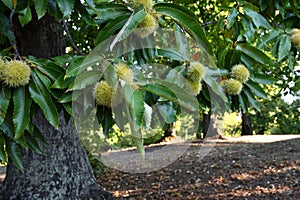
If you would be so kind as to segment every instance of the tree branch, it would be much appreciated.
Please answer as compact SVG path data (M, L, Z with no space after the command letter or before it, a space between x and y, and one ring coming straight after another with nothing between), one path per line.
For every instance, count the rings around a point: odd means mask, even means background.
M15 10L15 9L14 7L11 11L10 16L9 14L9 19L11 24L11 28L14 40L15 41L9 40L13 48L15 53L14 58L15 59L22 60L22 59L17 48L16 41L15 42L16 38L14 32L13 22L13 18Z
M217 21L212 21L214 22L206 22L200 25L203 26L212 25L217 24Z
M73 48L74 49L78 52L79 55L83 55L82 51L78 48L74 42L74 41L67 26L65 18L63 18L62 21L64 28L66 32L66 33L71 45Z

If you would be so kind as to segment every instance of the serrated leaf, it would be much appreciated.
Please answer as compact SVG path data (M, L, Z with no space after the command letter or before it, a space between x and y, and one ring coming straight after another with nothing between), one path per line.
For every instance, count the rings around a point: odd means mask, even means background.
M46 87L43 84L36 74L36 73L33 72L32 75L32 80L29 85L29 91L32 99L39 105L43 112L46 118L52 126L56 127L57 129L59 121L59 116L56 107L53 102L50 94Z
M152 109L148 104L144 103L145 112L144 113L144 118L143 116L144 120L144 123L146 128L150 128L152 119Z
M243 111L243 112L247 112L248 110L247 102L246 99L242 93L240 94L238 94L238 99L240 104Z
M29 134L25 134L24 136L27 143L30 149L31 149L35 152L39 154L43 154L43 152L40 147L36 139Z
M65 103L70 102L73 100L73 93L65 93L57 100L61 103Z
M252 107L256 109L258 111L260 111L260 108L259 103L254 97L250 91L249 92L248 88L244 88L243 91L243 92L246 96L248 100L248 101Z
M236 19L238 15L238 10L236 8L232 8L231 10L230 8L230 13L227 19L227 24L226 28L229 29L233 26L232 25L236 22Z
M178 5L171 3L156 3L154 7L157 13L159 13L167 16L173 19L180 25L185 28L188 33L194 37L198 44L207 52L212 55L213 53L212 49L209 42L208 41L201 25L195 16L190 10L179 5Z
M157 51L158 55L163 57L168 58L175 60L181 61L184 60L183 56L177 51L173 49L157 49Z
M262 84L269 85L267 84L272 84L276 82L276 80L269 75L261 74L255 74L255 76L254 77L250 77L251 80L257 83Z
M68 78L64 78L65 76L66 75L61 75L61 77L60 75L51 87L52 88L61 89L65 89L69 87L71 83L75 80L75 77Z
M269 23L263 16L256 12L248 8L244 8L244 11L247 16L251 18L254 24L257 28L262 27L267 28L265 29L271 30L273 29L271 25Z
M57 0L57 3L60 9L64 16L69 16L71 13L72 12L75 0Z
M11 0L1 0L5 6L6 6L10 9L14 8L13 7L13 1Z
M45 65L41 67L35 68L41 73L45 76L46 76L52 81L56 81L56 79L60 76L65 73L65 70L62 68L63 67L55 63L51 62L50 62Z
M291 41L289 36L285 34L281 37L281 39L280 40L278 52L278 62L279 62L287 56L288 56L291 50Z
M1 128L4 134L5 133L9 138L13 139L14 135L14 132L13 132L11 127L8 125L10 124L8 124L4 121L1 126Z
M274 31L271 31L268 33L264 35L260 38L261 43L258 46L258 48L262 48L263 47L269 43L270 43L281 34L281 31L276 30L272 30Z
M245 43L239 43L236 48L241 51L245 54L250 57L256 61L261 63L262 64L272 64L272 62L271 60L265 53L258 49Z
M6 143L6 142L5 138L1 135L0 136L0 160L4 162L7 162L8 158L7 160L7 154L5 149Z
M15 134L14 139L19 139L23 134L30 120L30 115L31 99L28 93L26 88L23 86L24 87L20 87L14 90L13 99L14 104L13 119L14 126L15 130Z
M267 95L264 91L259 85L259 84L256 83L250 80L245 83L255 95L264 99L269 99Z
M166 103L162 103L158 104L158 108L159 112L163 118L165 123L171 124L170 123L176 122L177 119L175 110L174 109L171 102L164 102Z
M0 92L0 124L2 124L5 118L9 104L11 95L11 90L9 88L5 87L6 88L2 88L2 92Z
M96 40L96 44L99 44L108 39L115 34L115 32L123 27L126 23L130 15L123 15L125 16L120 16L116 18L109 21L100 31L98 35Z
M30 7L25 8L24 10L20 11L20 14L18 15L21 26L23 27L28 23L31 21L32 17L32 15Z
M89 67L93 67L102 63L103 63L103 59L100 55L96 54L91 54L87 56L81 56L73 59L73 60L70 65L67 69L65 78L67 78L77 76L82 72L86 70Z
M63 19L63 14L60 10L57 5L56 0L48 0L48 10L49 14L50 14L55 17L55 18L57 21L61 21L62 17Z
M143 122L143 118L145 110L144 103L144 99L143 92L138 90L133 89L130 85L125 85L124 90L124 96L130 108L128 115L130 117L130 123L133 123L134 125L134 130L136 131L139 129Z
M100 71L86 71L76 77L76 79L72 83L69 88L69 89L73 91L73 90L77 90L84 89L88 86L93 84L99 81L102 76Z
M138 25L142 22L146 15L147 14L142 7L139 7L135 9L131 16L130 16L125 24L119 32L111 43L110 48L110 50L112 50L116 44L118 42L126 38Z
M48 0L33 0L35 4L36 14L37 12L38 18L39 19L45 15L47 8Z
M17 143L10 140L8 140L6 148L6 150L8 154L8 155L12 160L14 164L20 171L24 172L24 168L22 163L20 149L18 144Z
M112 109L110 108L104 107L103 106L101 110L98 110L98 112L102 112L102 116L103 116L101 124L103 129L103 133L107 136L108 136L109 131L112 127L114 125L114 121L112 113Z

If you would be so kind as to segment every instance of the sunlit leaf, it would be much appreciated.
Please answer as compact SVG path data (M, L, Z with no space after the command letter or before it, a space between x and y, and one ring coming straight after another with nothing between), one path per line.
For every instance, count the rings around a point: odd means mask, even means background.
M283 59L288 56L291 50L291 41L289 36L285 34L281 37L281 38L278 51L278 62L279 62Z

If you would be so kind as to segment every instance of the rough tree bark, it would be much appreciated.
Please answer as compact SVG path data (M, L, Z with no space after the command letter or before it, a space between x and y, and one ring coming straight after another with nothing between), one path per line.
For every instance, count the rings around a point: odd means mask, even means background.
M0 199L20 199L24 200L43 199L59 200L66 199L113 199L111 195L98 187L96 183L88 158L80 142L79 134L78 134L71 119L66 123L63 112L60 113L60 120L59 129L53 128L47 121L41 111L37 111L34 122L44 135L50 145L40 145L45 155L40 155L30 151L22 150L22 159L25 169L24 174L14 166L10 160L8 164L6 177L1 188ZM31 55L38 57L50 58L64 53L63 31L62 26L52 17L48 15L39 20L34 16L32 21L23 28L19 24L14 24L19 50L22 56Z
M242 136L249 135L253 135L252 124L251 117L245 113L242 113L242 134L241 134Z

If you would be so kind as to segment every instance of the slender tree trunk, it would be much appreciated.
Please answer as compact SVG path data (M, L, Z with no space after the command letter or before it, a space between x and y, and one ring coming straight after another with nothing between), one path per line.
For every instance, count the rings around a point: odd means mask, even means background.
M171 124L167 124L162 138L156 142L154 143L157 143L171 141L176 138L176 134L175 130L174 123L169 123Z
M44 155L36 154L30 150L26 151L22 150L22 159L25 170L23 173L16 168L10 160L8 164L6 177L1 189L0 199L20 199L24 200L43 199L59 200L70 199L113 199L111 195L98 187L85 151L81 145L79 135L71 119L66 123L63 112L60 113L60 124L57 130L51 126L45 118L41 110L39 110L34 118L34 122L43 134L50 145L41 144ZM55 21L53 17L47 15L38 21L36 17L27 25L23 28L17 24L14 25L19 49L22 55L32 55L37 57L50 58L54 56L60 55L64 52L63 31L61 25Z
M242 134L241 134L242 136L249 135L253 135L252 124L251 117L245 113L242 113Z
M203 116L202 127L203 134L203 138L210 137L221 137L222 135L220 129L218 128L217 119L217 115L215 114L205 114L204 112Z
M210 120L210 114L203 113L202 129L203 134L203 138L205 138L207 134L209 128Z

